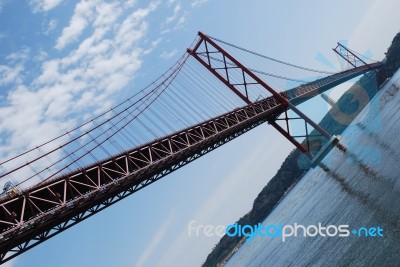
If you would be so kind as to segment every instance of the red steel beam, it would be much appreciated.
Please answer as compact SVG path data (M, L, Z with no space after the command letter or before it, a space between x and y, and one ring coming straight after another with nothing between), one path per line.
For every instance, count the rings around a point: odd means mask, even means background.
M196 58L200 63L204 66L233 91L242 99L247 103L251 102L232 85L219 74L210 66L200 59L196 52L200 46L202 42L207 42L213 46L221 53L232 62L253 79L265 89L271 93L279 102L291 109L308 123L315 129L327 138L331 138L331 135L314 122L296 107L292 104L281 94L276 91L256 75L225 50L205 34L199 31L200 40L196 45L193 50L188 50L189 54ZM280 127L279 128L275 127L280 125L273 126L281 133L285 132L284 136L297 147L302 151L308 151L305 147L292 137Z
M225 79L216 71L210 66L203 61L193 50L188 49L187 52L197 60L214 75L221 81L230 89L237 95L247 104L251 104L252 102L240 92L232 85Z
M242 64L237 60L221 47L206 35L204 33L200 32L199 33L201 39L206 41L212 45L216 48L229 59L240 68L248 75L252 78L263 87L267 90L278 100L284 105L288 105L288 100L268 85L261 79L248 69ZM194 54L197 50L193 50Z
M338 51L337 50L338 47L340 47L347 51L347 53L349 53L360 61L370 69L373 70L384 79L384 80L388 78L381 72L377 71L377 69L373 67L358 56L346 47L343 45L339 43L338 42L336 48L333 48L333 51L336 53L346 61L350 64L355 67L358 67L354 64L347 58Z

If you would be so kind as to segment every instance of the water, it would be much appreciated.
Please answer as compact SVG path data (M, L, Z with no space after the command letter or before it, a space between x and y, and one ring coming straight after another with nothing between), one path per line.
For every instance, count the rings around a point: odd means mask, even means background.
M382 227L384 237L361 237L351 234L347 237L288 237L284 243L280 237L257 237L243 245L227 263L226 267L243 266L400 266L400 137L400 93L397 88L400 84L400 71L398 71L344 133L341 141L349 150L344 154L335 148L323 162L332 170L327 172L318 167L310 171L267 218L262 224L266 225L282 223L286 224L319 225L335 225L348 224L350 231L362 227Z

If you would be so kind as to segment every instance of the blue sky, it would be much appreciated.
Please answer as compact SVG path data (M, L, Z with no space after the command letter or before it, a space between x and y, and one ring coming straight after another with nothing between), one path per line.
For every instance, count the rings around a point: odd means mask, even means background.
M279 59L318 69L330 69L317 58L322 55L335 66L339 66L331 48L340 40L347 40L350 47L359 52L370 50L374 58L381 59L398 29L397 13L400 7L397 0L379 1L375 0L337 1L231 1L226 0L102 1L98 0L88 1L37 0L23 1L0 0L0 158L7 157L50 138L72 127L78 117L87 118L104 110L126 97L161 73L184 53L199 30L219 38ZM5 266L194 266L201 265L219 237L188 237L187 224L194 219L199 224L230 224L249 210L255 197L276 171L283 160L293 147L271 128L263 125L123 201L22 255ZM328 105L318 98L300 107L317 120ZM335 98L348 84L329 93Z

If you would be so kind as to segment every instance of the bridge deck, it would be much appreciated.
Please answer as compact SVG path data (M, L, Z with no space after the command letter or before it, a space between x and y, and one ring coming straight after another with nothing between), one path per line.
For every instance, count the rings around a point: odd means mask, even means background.
M285 111L285 107L274 97L270 97L238 109L151 142L65 175L44 182L15 195L9 195L0 199L0 262L11 258L63 231L118 201L148 185L253 128L263 123L274 119ZM377 63L369 66L363 66L335 74L281 93L295 105L299 104L343 82L351 79L368 71L372 68L379 68L381 64Z

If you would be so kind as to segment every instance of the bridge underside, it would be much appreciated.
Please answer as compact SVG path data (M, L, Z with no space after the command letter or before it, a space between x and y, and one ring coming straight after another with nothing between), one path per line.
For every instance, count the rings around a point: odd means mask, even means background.
M6 197L0 200L0 257L3 262L16 256L74 225L135 192L158 180L168 174L259 125L266 122L273 122L283 113L287 110L287 106L281 103L275 95L254 103L251 103L243 107L154 141L71 173L40 184L20 194ZM337 85L369 71L371 67L378 68L379 64L351 69L298 87L280 94L294 105L298 105L319 94Z

